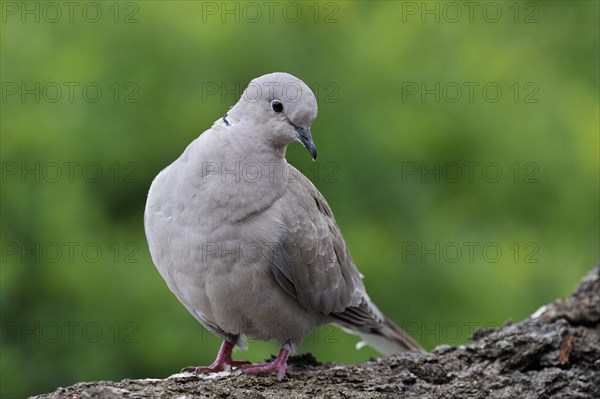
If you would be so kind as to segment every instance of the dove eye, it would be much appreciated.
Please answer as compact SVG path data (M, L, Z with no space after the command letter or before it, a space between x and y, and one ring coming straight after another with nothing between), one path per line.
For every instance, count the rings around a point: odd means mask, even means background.
M283 110L283 105L280 101L276 100L274 100L271 102L271 106L274 111L278 113L281 113Z

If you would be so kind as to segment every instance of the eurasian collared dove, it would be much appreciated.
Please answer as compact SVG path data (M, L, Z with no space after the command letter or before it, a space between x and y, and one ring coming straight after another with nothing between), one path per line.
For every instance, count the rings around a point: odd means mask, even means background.
M286 148L292 141L301 141L315 160L317 152L309 129L318 114L315 95L304 82L287 73L272 73L253 80L235 106L189 145L180 157L158 174L150 187L145 212L145 229L153 262L171 290L192 315L210 331L222 339L223 343L214 363L207 367L188 367L183 371L213 372L241 365L247 374L277 373L279 379L284 378L287 359L310 331L325 323L335 323L361 337L380 352L387 355L406 350L423 350L414 340L381 313L368 297L360 274L352 260L329 205L314 185L285 159ZM245 347L244 336L260 340L276 340L281 346L277 359L258 366L231 359L233 346Z

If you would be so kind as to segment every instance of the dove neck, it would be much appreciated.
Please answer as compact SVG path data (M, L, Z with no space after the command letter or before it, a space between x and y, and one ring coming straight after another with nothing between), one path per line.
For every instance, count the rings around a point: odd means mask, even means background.
M237 158L246 162L258 162L267 164L280 165L286 163L285 157L286 151L286 146L277 145L265 139L265 135L249 133L249 130L241 129L228 137L230 144L230 149L236 152Z
M190 148L188 162L194 172L185 185L191 194L197 201L194 206L200 207L213 216L209 225L205 223L209 230L228 222L242 220L250 215L260 212L283 195L288 182L289 166L284 156L284 152L275 152L266 145L243 135L244 129L238 129L242 124L231 126L232 127L212 130L200 136ZM227 207L228 212L221 212Z
M198 139L194 141L184 153L183 157L196 165L196 170L201 171L202 176L213 173L213 169L227 176L237 174L236 182L249 181L255 186L260 182L275 184L283 183L287 174L288 163L285 158L286 147L276 146L266 140L257 133L257 129L249 129L245 121L238 121L235 125L227 126L223 125L218 129L203 133Z
M268 135L264 134L264 130L254 127L248 126L243 121L238 123L230 134L222 136L228 143L228 147L230 151L229 155L241 159L248 160L252 159L259 160L263 162L270 162L281 163L285 162L286 149L287 145L282 145L273 141L268 139Z

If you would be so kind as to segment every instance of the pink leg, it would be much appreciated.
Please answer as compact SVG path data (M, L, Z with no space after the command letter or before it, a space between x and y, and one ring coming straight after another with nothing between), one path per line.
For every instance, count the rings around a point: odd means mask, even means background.
M181 372L193 372L197 375L205 373L209 373L222 371L230 368L249 364L249 362L243 361L233 361L231 355L235 344L227 341L223 341L219 351L216 359L210 366L206 367L197 367L193 366L187 367L182 369Z
M278 355L276 359L269 363L261 364L254 365L250 364L242 366L245 372L250 374L277 373L277 378L280 382L284 378L286 370L287 364L287 360L290 353L291 349L289 344L284 344L281 348Z

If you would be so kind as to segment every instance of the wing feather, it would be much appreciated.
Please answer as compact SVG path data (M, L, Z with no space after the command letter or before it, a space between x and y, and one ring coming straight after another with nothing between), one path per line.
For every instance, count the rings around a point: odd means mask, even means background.
M286 292L298 299L299 303L307 310L334 316L343 314L348 309L347 319L365 321L372 316L372 311L365 311L365 289L360 275L351 257L329 206L323 196L309 180L291 165L287 193L281 199L284 212L282 219L283 223L278 245L274 252L270 266L275 278Z

